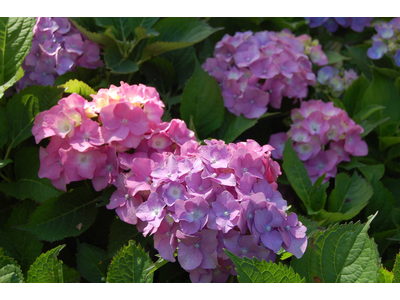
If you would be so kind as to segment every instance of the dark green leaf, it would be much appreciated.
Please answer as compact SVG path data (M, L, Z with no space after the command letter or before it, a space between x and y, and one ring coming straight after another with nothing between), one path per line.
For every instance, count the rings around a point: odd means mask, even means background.
M153 264L149 256L140 245L136 246L134 241L130 241L128 246L124 246L113 258L108 270L107 277L107 282L112 283L151 283L153 280L153 274L149 274L144 270L150 270Z
M54 187L49 179L45 178L39 178L38 173L40 165L39 156L39 149L36 147L31 147L27 148L22 148L16 153L14 167L16 182L4 182L0 183L0 189L6 194L22 200L27 199L31 199L39 202L43 202L50 198L59 196L62 192Z
M350 162L344 162L340 163L339 167L340 167L346 170L349 170L359 167L367 166L363 163L359 162L355 156L352 156Z
M343 100L343 104L345 105L347 113L351 117L356 113L355 111L356 105L363 97L365 92L368 88L370 84L370 81L363 76L361 76L356 80L355 80L345 93Z
M341 61L346 60L350 60L351 58L344 56L337 52L329 51L324 51L328 59L328 63L329 65L334 64Z
M360 135L362 139L363 138L369 134L373 130L378 126L390 120L390 116L386 118L382 119L375 122L369 120L365 120L361 121L359 125L363 126L364 132Z
M80 273L74 268L72 268L64 264L62 265L63 271L63 278L65 283L79 283L81 279Z
M31 217L28 224L17 228L28 231L37 235L40 239L52 242L52 241L61 240L66 237L74 236L78 236L92 225L96 217L98 210L95 205L97 199L94 199L92 193L86 188L77 188L56 198L52 198L41 204L39 207Z
M30 86L25 88L18 93L19 97L27 95L31 95L36 98L39 103L39 111L43 111L48 110L54 106L61 99L64 89L53 86Z
M63 275L62 272L62 261L57 260L57 257L60 252L66 245L60 245L53 249L48 251L45 253L41 254L30 268L28 272L27 283L58 283L62 282Z
M182 95L181 108L181 115L186 124L190 124L191 116L193 119L193 123L196 129L199 139L205 139L209 133L220 127L223 122L225 109L222 97L218 83L201 68L200 64L196 60L196 66L194 74L187 83Z
M275 264L272 262L267 262L264 260L261 261L254 257L253 256L253 260L246 257L240 258L231 252L225 249L225 251L228 256L234 264L238 275L238 279L240 283L301 283L306 281L298 274L294 272L292 268L282 264Z
M114 73L124 74L133 73L139 70L139 68L137 64L132 60L128 57L123 57L119 50L117 46L109 46L106 50L104 58L108 68L112 70L110 71Z
M379 148L382 152L383 151L389 147L393 145L398 144L400 143L400 137L396 136L390 136L384 137L380 136L379 139Z
M80 95L84 98L88 100L92 99L90 95L92 94L95 95L98 93L87 84L81 81L74 79L75 80L70 80L60 87L64 88L66 93L76 93Z
M106 257L106 251L94 246L84 243L82 244L78 244L77 253L77 268L82 276L90 282L95 282L100 283L105 281L106 274L109 261L103 261Z
M72 23L76 26L79 31L85 35L92 41L101 45L106 46L115 45L115 41L109 37L101 34L97 32L99 27L97 26L93 17L89 18L90 17L72 17L74 18L69 18Z
M0 160L0 169L6 166L7 164L12 163L12 160L8 159L4 160Z
M384 174L385 170L385 165L383 164L375 164L373 165L368 165L357 167L358 169L370 183L374 175L377 177L377 180L381 179Z
M372 114L377 111L381 110L385 108L384 106L376 105L367 105L361 109L353 118L353 120L357 123L359 123L367 118Z
M174 67L171 62L164 58L157 57L147 61L143 64L141 68L146 77L147 82L155 84L154 86L160 93L165 94L169 91L175 80L175 72Z
M1 105L0 107L0 148L4 146L7 142L8 138L8 133L9 131L5 108L4 109Z
M373 240L368 237L367 231L374 216L370 216L367 223L363 224L359 222L342 225L337 224L325 231L318 231L310 241L304 256L300 259L294 258L290 262L295 272L305 277L307 282L315 282L332 283L337 282L341 283L360 282L374 283L378 281L378 274L380 266L379 254L376 246Z
M349 46L346 45L346 47L349 52L349 54L353 60L353 61L365 76L370 80L372 79L372 74L370 66L372 65L371 61L367 56L367 51L370 46L368 45L358 45L353 47Z
M194 71L195 67L195 53L196 51L193 45L188 47L163 53L160 57L168 59L172 64L174 68L175 72L176 80L177 78L179 88L184 87L186 83L192 75Z
M21 65L25 57L29 52L33 35L33 27L35 23L35 18L31 17L27 18L7 17L0 17L0 86L7 85L11 86L11 82L16 80L21 75L20 70ZM5 90L5 86L0 89L0 98L2 97Z
M217 130L218 136L226 142L224 143L229 143L233 142L238 136L248 129L254 126L258 121L258 119L246 119L243 115L239 116L235 116L235 115L226 110L225 109L224 119L221 125Z
M378 72L384 76L391 78L396 79L399 77L400 77L400 71L394 70L395 69L381 68L375 68L377 72Z

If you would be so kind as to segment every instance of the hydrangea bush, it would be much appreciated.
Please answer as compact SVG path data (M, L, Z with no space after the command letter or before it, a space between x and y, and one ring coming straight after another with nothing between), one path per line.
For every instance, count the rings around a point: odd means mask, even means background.
M105 282L109 283L186 282L353 282L384 283L399 282L400 195L398 187L400 155L400 70L396 54L399 50L397 18L180 18L134 17L12 18L0 17L0 162L0 282Z

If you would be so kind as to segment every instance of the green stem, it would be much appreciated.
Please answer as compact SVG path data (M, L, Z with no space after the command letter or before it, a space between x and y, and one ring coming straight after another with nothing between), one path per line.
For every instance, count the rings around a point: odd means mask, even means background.
M0 177L1 177L8 182L10 182L10 179L9 179L1 173L0 172Z

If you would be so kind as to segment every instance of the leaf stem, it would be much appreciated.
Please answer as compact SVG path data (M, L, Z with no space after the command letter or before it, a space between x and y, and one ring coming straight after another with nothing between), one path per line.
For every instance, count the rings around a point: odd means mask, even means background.
M1 177L8 182L11 182L10 179L5 176L1 173L0 172L0 177Z

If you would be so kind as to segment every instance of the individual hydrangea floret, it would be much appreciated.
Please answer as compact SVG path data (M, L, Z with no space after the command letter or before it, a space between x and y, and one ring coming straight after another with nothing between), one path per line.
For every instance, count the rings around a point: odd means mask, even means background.
M317 75L317 82L314 88L316 92L321 92L327 95L329 95L335 98L339 97L351 86L354 81L358 79L358 76L353 69L347 70L337 68L333 66L325 66L318 70Z
M347 114L344 110L333 106L333 102L326 103L321 100L310 100L301 102L300 108L293 109L291 113L292 124L290 129L287 133L283 132L271 135L269 143L276 149L272 151L272 156L276 159L283 159L282 153L286 142L290 137L295 151L303 162L313 183L322 175L326 174L324 182L336 176L338 164L343 161L350 161L350 156L364 156L368 154L368 147L365 141L362 141L360 134L364 131L362 127L354 122Z
M208 58L202 67L220 84L225 106L230 112L238 116L242 114L249 119L258 118L266 112L268 105L279 110L283 97L304 99L308 93L308 85L315 85L315 75L312 71L312 62L318 65L328 64L327 58L317 40L313 41L306 35L297 37L287 29L280 32L270 32L266 31L254 33L250 31L244 32L237 32L233 37L227 34L215 45L214 58Z
M369 58L376 60L380 59L387 53L391 55L395 61L396 65L400 67L400 18L395 18L388 22L383 22L375 26L377 33L372 38L373 42L372 46L367 50L367 54Z
M365 27L369 27L370 23L373 18L371 17L304 17L308 22L310 28L314 28L323 25L328 31L333 32L337 31L339 27L347 28L350 27L354 31L358 32L362 32Z
M99 45L91 41L85 36L79 32L77 28L65 17L37 17L35 25L33 29L34 34L30 51L25 58L22 67L25 72L24 76L17 84L17 90L33 85L53 85L57 77L77 67L82 67L94 69L104 65L100 58L100 50Z

